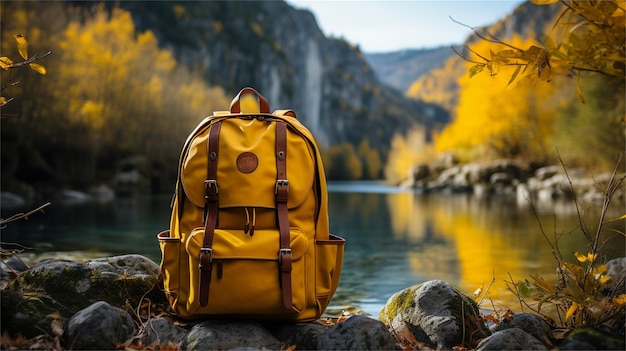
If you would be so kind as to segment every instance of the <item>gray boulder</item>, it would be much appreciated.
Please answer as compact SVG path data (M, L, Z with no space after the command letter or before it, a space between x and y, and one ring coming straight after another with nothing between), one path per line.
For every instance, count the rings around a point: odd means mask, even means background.
M143 345L150 345L155 344L162 345L166 345L170 342L176 344L182 344L187 336L187 332L181 327L163 318L152 318L148 320L143 328L144 330Z
M254 349L279 350L281 346L281 342L259 323L250 321L209 320L196 325L189 331L185 342L184 349L191 351L196 350L227 350L236 348L239 349Z
M310 322L308 323L275 323L266 325L266 328L278 339L286 345L296 345L297 350L318 350L318 337L326 331L326 327L320 323L314 322Z
M476 348L477 351L481 350L549 350L544 344L528 333L521 329L517 328L511 328L499 331L481 341Z
M113 307L106 302L100 301L80 311L70 318L67 326L66 335L67 344L70 349L77 350L104 350L115 349L117 343L122 343L129 339L133 333L134 327L134 323L131 317L126 311Z
M379 321L363 315L352 316L352 317L341 323L336 324L328 329L325 333L319 336L317 342L317 350L400 350L394 338L389 332L384 324Z
M571 332L567 336L558 346L559 350L625 350L625 342L623 337L617 336L606 332L608 331L596 329L589 327L578 327Z
M459 292L441 280L433 280L403 290L391 296L379 315L379 319L386 324L394 335L408 331L412 334L413 339L427 347L441 349L451 349L456 346L463 345L470 348L475 345L477 341L491 334L482 321L477 304L470 298Z
M536 339L546 345L553 345L552 331L549 325L545 320L538 316L530 313L520 313L512 316L501 321L496 328L496 331L502 331L507 329L516 328L523 330L534 337Z

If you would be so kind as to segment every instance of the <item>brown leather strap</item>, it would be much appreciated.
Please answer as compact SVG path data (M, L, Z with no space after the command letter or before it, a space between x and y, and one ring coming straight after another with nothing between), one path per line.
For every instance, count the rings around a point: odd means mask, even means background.
M280 235L280 249L278 255L279 260L280 278L283 296L283 304L286 309L291 309L292 305L292 294L291 281L292 259L290 244L288 210L287 204L288 200L289 184L287 178L287 169L286 165L287 149L287 142L286 123L277 120L276 127L276 156L277 180L275 189L278 224Z
M219 135L221 127L221 122L218 122L210 128L207 144L208 160L208 175L205 181L205 217L203 246L200 252L199 258L200 282L199 291L200 305L205 307L208 303L209 289L212 271L212 246L215 227L216 229L218 214L218 201L217 166L219 146Z

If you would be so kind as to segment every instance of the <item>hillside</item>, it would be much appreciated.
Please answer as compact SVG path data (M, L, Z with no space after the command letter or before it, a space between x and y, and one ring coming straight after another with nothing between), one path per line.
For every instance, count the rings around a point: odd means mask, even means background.
M405 91L405 95L414 99L439 105L452 113L458 101L459 89L457 82L462 75L467 74L463 59L456 54L452 54L442 66L434 69L420 76ZM561 4L556 4L548 6L537 6L529 2L524 2L509 15L492 25L485 28L487 32L502 40L510 39L515 33L524 38L535 37L539 38L543 37L542 33L548 33ZM472 34L462 46L468 45L480 39ZM465 49L461 49L462 54L466 53Z
M441 67L444 62L453 54L452 48L445 46L433 48L397 51L395 52L366 54L366 60L371 65L380 81L403 93L409 88L412 83L424 74Z
M447 112L407 98L381 83L359 49L343 40L326 38L320 30L313 15L305 10L294 9L282 1L246 2L198 2L156 1L145 7L145 2L121 1L120 6L130 11L139 30L151 30L156 33L162 46L170 48L178 60L203 75L208 82L221 86L227 94L233 94L244 86L253 86L268 98L274 108L293 108L305 125L311 129L321 143L327 146L342 143L357 145L365 139L385 156L391 137L417 123L429 126L435 121L448 121Z

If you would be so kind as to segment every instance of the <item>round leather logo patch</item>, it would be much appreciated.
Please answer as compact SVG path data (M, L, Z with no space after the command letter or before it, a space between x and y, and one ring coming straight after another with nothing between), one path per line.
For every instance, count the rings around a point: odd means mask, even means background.
M258 164L258 160L257 156L253 153L249 152L244 152L237 157L236 165L238 170L243 173L251 173L257 168Z

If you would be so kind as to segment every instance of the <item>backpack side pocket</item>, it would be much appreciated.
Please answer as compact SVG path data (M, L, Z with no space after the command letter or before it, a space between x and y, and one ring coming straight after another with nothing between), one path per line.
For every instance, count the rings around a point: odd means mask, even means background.
M166 230L159 233L157 237L162 255L162 259L160 265L166 297L171 307L176 311L176 304L178 300L178 296L180 271L179 270L180 264L179 260L180 256L180 238L170 237L170 230Z
M316 298L320 309L323 313L338 286L341 274L344 250L345 243L345 239L330 233L328 240L315 240L316 250L317 269L316 294Z

